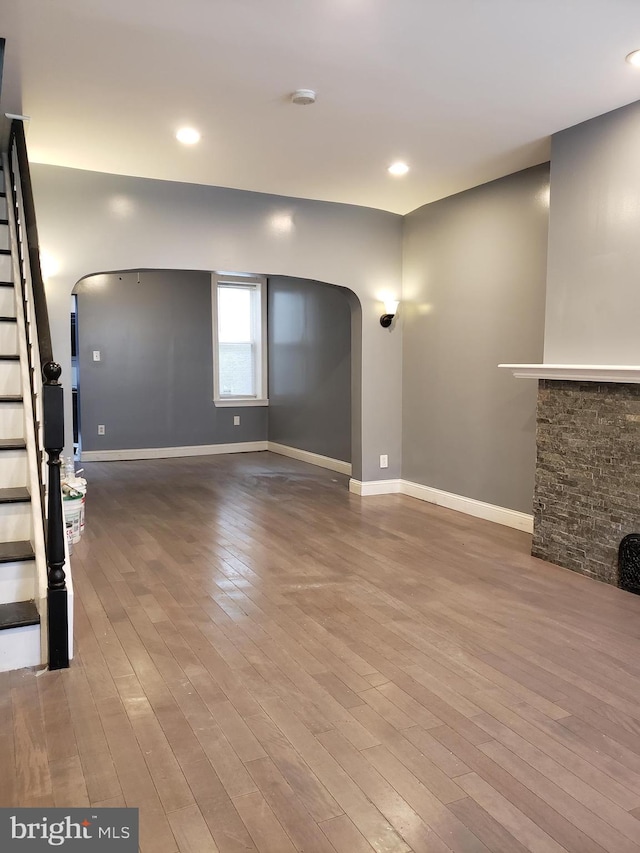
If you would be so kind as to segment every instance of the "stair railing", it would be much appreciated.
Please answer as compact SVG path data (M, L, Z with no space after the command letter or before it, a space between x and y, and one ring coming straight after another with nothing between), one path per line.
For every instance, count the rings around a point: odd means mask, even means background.
M18 234L19 267L22 281L23 307L28 338L27 343L36 436L39 446L39 476L46 509L44 524L47 571L47 624L49 669L57 669L69 667L68 602L65 569L65 530L61 486L61 456L64 446L64 414L63 389L60 383L61 368L53 356L46 296L40 263L40 254L33 196L23 122L14 118L10 126L9 147L10 192ZM45 477L44 454L46 454L46 473Z

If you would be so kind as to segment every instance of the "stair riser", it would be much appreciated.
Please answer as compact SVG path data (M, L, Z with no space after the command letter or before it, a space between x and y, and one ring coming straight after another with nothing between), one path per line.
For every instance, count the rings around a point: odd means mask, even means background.
M0 604L35 599L35 561L29 560L20 562L0 564Z
M9 287L0 287L0 316L16 316L15 295L14 289Z
M0 219L7 219L7 201L6 197L0 197ZM4 188L0 191L4 192Z
M0 321L0 355L18 354L17 331L17 323L5 322Z
M32 511L30 502L24 502L20 503L12 503L0 504L0 541L4 542L13 541L28 541L32 539Z
M7 225L0 225L0 249L9 249L9 229Z
M22 450L0 451L0 482L2 486L7 488L18 487L24 487L28 485L27 456L26 451Z
M43 661L41 659L40 632L40 625L9 629L0 631L0 672L40 665Z
M0 403L0 439L9 438L24 438L24 409L22 403ZM0 481L0 488L3 484Z
M12 261L11 256L7 255L0 255L0 281L13 281L12 266ZM0 218L2 218L2 213L0 213Z
M14 361L8 362L0 360L0 396L8 396L19 395L21 392L21 386L20 365L18 361Z

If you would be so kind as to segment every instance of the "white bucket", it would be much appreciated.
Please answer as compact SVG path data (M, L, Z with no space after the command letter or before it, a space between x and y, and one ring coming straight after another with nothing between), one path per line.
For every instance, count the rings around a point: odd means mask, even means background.
M71 524L71 541L75 543L79 542L84 529L85 519L85 496L74 498L65 498L63 501L64 514L65 522Z

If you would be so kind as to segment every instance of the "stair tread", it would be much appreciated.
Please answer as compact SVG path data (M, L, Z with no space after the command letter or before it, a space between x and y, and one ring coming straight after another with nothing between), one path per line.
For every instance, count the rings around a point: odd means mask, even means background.
M0 281L0 287L5 287L14 288L14 282L12 281Z
M19 355L17 354L0 354L0 360L9 361L19 361Z
M4 438L0 439L0 451L4 450L23 449L27 446L26 445L24 439L15 437L17 438Z
M0 316L0 322L5 322L16 323L18 319L14 316Z
M11 503L28 502L32 499L29 490L25 487L11 487L9 488L0 488L0 504L5 503Z
M0 604L0 630L40 624L40 618L37 609L33 600L29 601L23 601Z
M0 249L0 255L11 255L11 250L9 249Z
M24 401L22 395L4 395L0 397L0 404L5 403L20 403Z
M32 546L30 542L25 540L18 541L0 542L0 563L16 562L34 559L34 554Z
M8 225L8 219L6 219L0 218L0 225Z

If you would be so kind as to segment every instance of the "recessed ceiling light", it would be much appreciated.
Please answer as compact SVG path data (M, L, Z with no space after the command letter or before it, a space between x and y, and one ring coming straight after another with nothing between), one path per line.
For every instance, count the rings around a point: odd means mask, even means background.
M176 139L182 143L188 145L196 144L200 140L201 136L200 132L193 128L187 127L179 129L176 133Z
M388 172L395 176L400 176L404 175L409 171L409 167L406 163L398 161L394 163L388 167Z
M640 66L640 50L636 50L626 55L626 62L632 65L636 66Z

